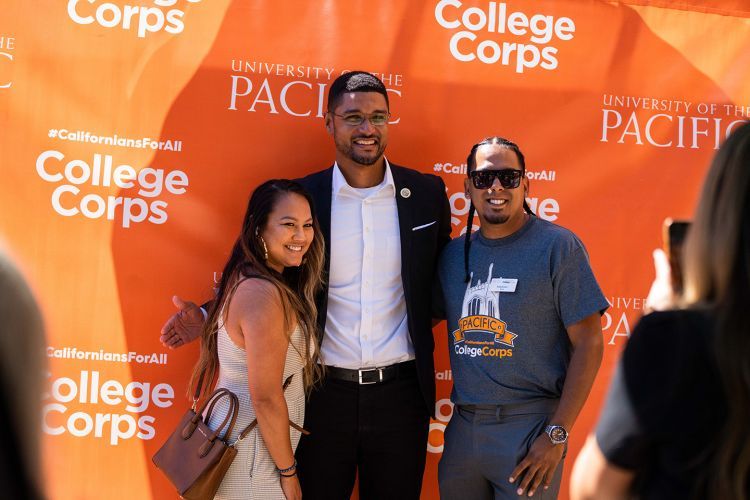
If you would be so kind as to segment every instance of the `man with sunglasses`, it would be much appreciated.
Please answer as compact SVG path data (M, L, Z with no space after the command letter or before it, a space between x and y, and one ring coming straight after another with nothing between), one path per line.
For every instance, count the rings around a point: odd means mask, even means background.
M499 137L491 137L473 146L467 160L466 196L471 199L466 236L448 243L441 257L438 270L448 324L450 361L452 369L454 413L445 432L444 450L438 473L441 497L448 500L514 498L520 495L557 498L568 434L589 393L601 361L603 349L600 316L609 306L593 275L584 246L572 232L534 216L525 201L529 186L523 154L515 143ZM480 230L472 235L474 213L480 219Z
M311 393L306 406L305 427L311 435L302 437L296 454L304 499L349 500L358 477L360 499L419 499L425 464L429 419L435 408L435 385L433 351L431 294L439 252L450 239L450 209L441 178L389 163L384 154L388 141L389 103L386 88L375 75L359 71L343 74L330 85L325 126L335 145L335 163L329 168L298 180L313 196L316 215L326 243L324 289L317 299L322 361L326 366L326 377ZM195 304L174 301L182 309L163 326L161 341L169 347L177 347L199 335L202 316Z

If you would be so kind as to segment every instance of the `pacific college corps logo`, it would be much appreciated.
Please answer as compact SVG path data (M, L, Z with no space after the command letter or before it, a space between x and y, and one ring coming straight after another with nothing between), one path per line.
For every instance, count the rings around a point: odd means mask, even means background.
M492 278L492 272L493 264L490 264L486 283L479 281L477 285L471 286L473 274L465 292L461 316L458 322L458 329L452 333L455 353L459 355L473 357L492 357L503 358L512 356L514 344L514 339L519 336L508 330L507 323L500 319L499 302L499 293L504 292L514 292L517 284L517 279L499 278Z

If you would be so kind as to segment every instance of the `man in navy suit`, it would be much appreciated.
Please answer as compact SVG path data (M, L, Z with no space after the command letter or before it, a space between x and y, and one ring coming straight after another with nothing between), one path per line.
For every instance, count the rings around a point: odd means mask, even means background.
M318 317L322 332L321 349L327 376L311 395L306 410L305 427L312 433L302 438L297 453L303 496L309 499L349 499L358 474L360 499L419 499L424 468L429 421L435 402L431 292L438 254L450 238L450 210L442 179L390 163L383 155L388 142L389 103L386 88L378 78L366 72L351 72L338 77L330 86L325 126L336 147L334 166L299 180L312 195L326 244L326 288L318 298ZM162 329L162 342L171 347L182 345L196 335L193 325L203 320L195 304L176 301L181 310Z

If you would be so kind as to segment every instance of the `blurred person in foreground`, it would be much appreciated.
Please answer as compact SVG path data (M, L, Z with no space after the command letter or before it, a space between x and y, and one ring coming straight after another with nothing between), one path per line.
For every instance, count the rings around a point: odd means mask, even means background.
M694 220L684 247L684 294L673 301L673 309L650 314L642 318L632 334L617 368L596 430L588 439L574 467L570 496L575 500L600 498L685 499L750 499L750 258L750 126L746 122L734 131L719 150L708 172ZM664 254L656 252L657 281L651 290L668 288L669 276Z
M45 345L42 317L31 292L21 275L0 249L0 337L0 430L0 497L31 500L42 499L42 483L40 470L41 400L45 364L44 351Z

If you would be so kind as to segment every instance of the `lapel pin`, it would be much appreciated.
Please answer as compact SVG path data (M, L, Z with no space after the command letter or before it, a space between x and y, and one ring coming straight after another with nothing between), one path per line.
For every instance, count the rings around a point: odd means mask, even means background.
M407 188L402 188L400 192L400 195L405 199L410 197L411 195L411 191Z

